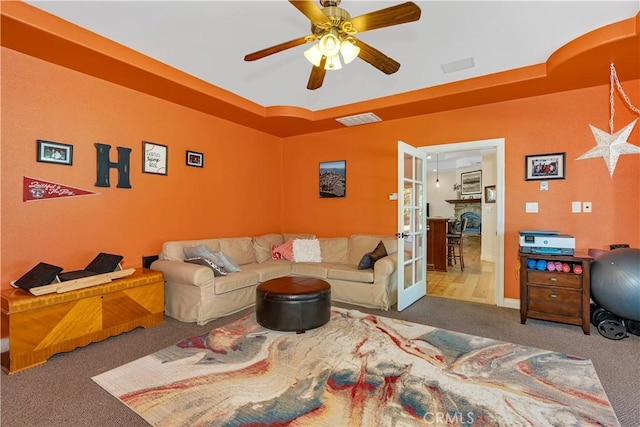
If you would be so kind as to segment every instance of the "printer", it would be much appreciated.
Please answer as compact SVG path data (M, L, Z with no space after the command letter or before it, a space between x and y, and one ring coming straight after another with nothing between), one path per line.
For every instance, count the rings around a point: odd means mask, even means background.
M519 243L521 253L526 253L544 255L574 255L575 245L575 237L568 235L557 232L559 231L531 230L520 231Z

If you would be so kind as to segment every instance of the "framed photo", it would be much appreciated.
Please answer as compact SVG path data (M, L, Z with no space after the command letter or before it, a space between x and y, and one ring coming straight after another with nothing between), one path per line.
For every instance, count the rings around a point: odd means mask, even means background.
M476 171L461 173L461 195L474 194L481 194L482 190L482 171Z
M202 168L204 159L203 153L186 150L186 165L189 166L198 167Z
M143 173L149 173L154 174L167 175L168 146L149 142L143 141Z
M72 145L48 141L42 140L37 140L37 162L53 163L65 165L72 165L73 159L73 147Z
M346 161L343 160L339 161L321 162L319 168L319 190L320 198L340 198L346 196Z
M565 179L565 153L551 153L547 154L542 154L525 156L525 180L538 180L561 179Z
M496 194L497 196L496 190L496 186L494 185L490 185L492 186L484 186L485 203L496 203Z

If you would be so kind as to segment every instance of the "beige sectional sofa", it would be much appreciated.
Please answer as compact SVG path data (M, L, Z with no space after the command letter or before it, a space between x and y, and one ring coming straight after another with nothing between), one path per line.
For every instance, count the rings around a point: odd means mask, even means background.
M397 240L394 236L356 235L341 237L318 238L322 262L298 262L272 258L272 247L281 245L291 239L315 239L311 234L268 234L255 237L233 237L196 240L174 241L164 243L158 260L151 265L152 269L163 272L165 279L165 313L169 316L184 322L195 322L200 325L249 307L255 303L255 289L258 284L270 279L292 275L321 278L331 285L332 300L385 310L397 303ZM210 267L185 262L184 247L197 247L203 243L213 252L222 252L240 266L240 271L216 277ZM378 260L372 269L359 270L358 265L364 255L373 251L381 240L388 255Z

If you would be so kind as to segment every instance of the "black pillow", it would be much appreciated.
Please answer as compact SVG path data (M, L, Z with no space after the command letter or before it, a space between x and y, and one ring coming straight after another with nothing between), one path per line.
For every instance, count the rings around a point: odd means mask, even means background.
M369 269L373 267L373 263L371 260L370 253L365 253L367 254L364 254L358 265L358 269L360 270Z
M374 250L370 255L373 265L378 260L388 255L385 247L382 241L380 241Z
M358 269L360 270L373 268L376 261L388 255L385 247L382 241L380 241L374 250L374 251L364 254L358 265Z

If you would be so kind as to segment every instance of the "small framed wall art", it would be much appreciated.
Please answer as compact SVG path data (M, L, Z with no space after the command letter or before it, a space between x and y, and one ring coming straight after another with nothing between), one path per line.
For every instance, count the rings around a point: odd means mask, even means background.
M42 140L37 140L37 161L39 162L52 163L66 165L72 165L73 159L73 147L72 145L48 141Z
M492 186L486 186L484 187L485 195L485 203L496 203L496 194L497 196L496 190L496 186L494 185L490 185Z
M167 175L168 147L165 145L143 141L143 173L149 173L154 174Z
M320 198L342 198L346 196L346 161L342 160L338 161L321 162L319 166L319 192Z
M482 190L482 171L476 171L461 173L461 195L476 194L481 194Z
M525 156L525 180L538 180L561 179L565 179L565 153L551 153L547 154L542 154Z
M198 167L202 168L203 167L204 157L203 153L199 152L196 152L187 150L186 153L186 165L189 166Z

